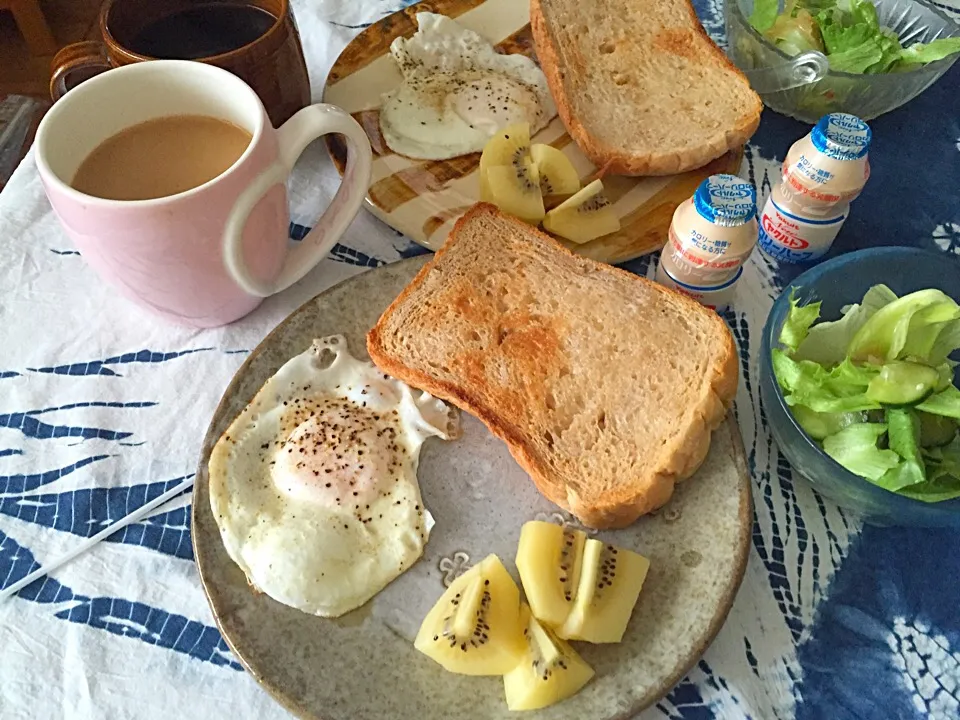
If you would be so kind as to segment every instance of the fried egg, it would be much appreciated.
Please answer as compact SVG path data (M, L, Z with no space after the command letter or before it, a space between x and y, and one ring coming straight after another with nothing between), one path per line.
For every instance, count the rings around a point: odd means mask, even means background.
M433 520L423 504L416 476L420 446L430 435L450 440L459 434L459 416L449 405L380 372L371 362L358 360L349 353L343 335L317 339L309 350L285 363L265 384L215 445L209 463L211 505L226 551L246 575L250 585L282 603L315 615L336 617L362 605L418 560L428 539Z
M445 159L482 150L488 140L506 126L521 122L529 122L531 135L544 127L557 113L543 73L533 60L518 54L505 55L497 53L492 45L478 34L459 25L448 17L432 13L417 13L418 30L410 39L396 38L390 49L403 75L403 81L397 89L385 95L380 112L380 128L387 145L396 153L417 159Z

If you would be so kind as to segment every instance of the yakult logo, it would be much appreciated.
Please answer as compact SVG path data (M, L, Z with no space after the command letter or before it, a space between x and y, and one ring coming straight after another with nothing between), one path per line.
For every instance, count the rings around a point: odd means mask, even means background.
M713 186L711 189L711 195L717 198L734 200L746 198L750 196L750 190L749 186Z
M786 248L793 250L802 250L809 247L809 242L789 232L782 226L775 224L769 213L765 212L761 219L762 226L764 231L769 238L778 244Z
M747 183L740 182L734 183L727 181L728 182L710 183L710 195L714 198L726 200L736 200L748 198L752 195L752 186Z
M759 244L762 250L775 258L791 262L804 262L818 258L825 254L830 248L847 215L846 207L839 215L827 218L810 218L806 219L784 212L770 197L761 215Z
M864 146L866 139L866 134L853 131L845 132L831 128L828 134L828 138L834 142L845 147L858 148Z
M868 127L866 123L855 115L844 113L834 113L829 116L829 124L840 129L861 132L865 132Z

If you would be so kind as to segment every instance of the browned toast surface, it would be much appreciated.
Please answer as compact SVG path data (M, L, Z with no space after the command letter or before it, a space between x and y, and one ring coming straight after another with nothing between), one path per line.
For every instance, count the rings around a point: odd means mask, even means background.
M689 298L621 270L574 255L548 236L482 202L458 221L447 242L386 311L368 335L368 354L382 370L474 414L502 439L545 496L593 527L619 527L666 503L676 481L693 473L706 455L712 430L720 423L734 397L739 373L732 336L721 319Z

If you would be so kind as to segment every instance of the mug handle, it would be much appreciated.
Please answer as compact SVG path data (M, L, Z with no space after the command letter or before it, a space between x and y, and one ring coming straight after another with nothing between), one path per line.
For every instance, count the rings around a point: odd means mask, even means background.
M279 159L258 176L238 197L227 219L223 240L223 256L228 273L239 286L252 295L266 297L281 291L298 281L326 256L357 214L369 187L372 164L371 146L363 129L348 113L333 105L315 104L302 109L295 114L276 131L279 147ZM341 183L333 200L314 227L295 248L288 251L279 275L274 281L267 283L259 281L250 274L243 257L242 239L244 227L253 208L273 186L284 183L299 156L313 140L330 133L342 134L346 138L347 160Z
M112 68L107 53L106 48L100 41L84 41L71 44L65 47L55 55L51 64L51 78L49 88L51 98L54 102L64 95L73 86L68 84L70 76L80 71L85 71L84 76L76 84Z

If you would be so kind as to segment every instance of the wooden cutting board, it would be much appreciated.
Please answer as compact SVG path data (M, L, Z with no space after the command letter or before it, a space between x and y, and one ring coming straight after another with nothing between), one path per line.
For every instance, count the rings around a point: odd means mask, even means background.
M332 66L322 100L345 109L364 127L374 151L373 175L366 200L368 209L382 221L433 251L441 247L456 220L479 199L479 152L441 161L409 159L391 152L382 137L378 123L382 95L398 86L402 78L388 49L395 38L412 36L417 30L416 13L425 12L444 14L491 41L502 53L520 53L536 59L529 24L529 4L522 0L425 0L388 16L365 29L344 50ZM738 172L743 149L729 153L699 169L672 176L643 178L604 176L605 191L621 221L621 230L582 245L564 243L582 255L608 263L620 263L657 250L663 247L674 208L693 194L698 184L711 174ZM597 168L582 154L557 117L532 140L551 144L566 153L583 179L591 179ZM338 136L327 136L327 148L342 175L346 152Z

